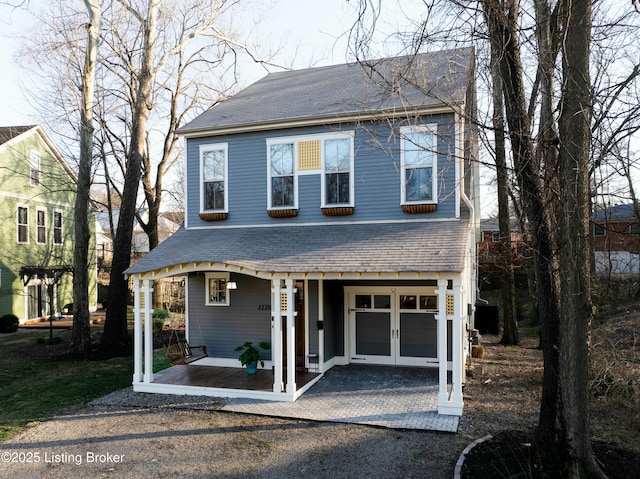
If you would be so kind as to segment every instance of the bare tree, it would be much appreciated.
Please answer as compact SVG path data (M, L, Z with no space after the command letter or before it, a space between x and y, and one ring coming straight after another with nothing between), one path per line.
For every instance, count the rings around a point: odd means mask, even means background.
M89 223L90 213L90 195L93 154L93 105L98 46L101 26L101 9L99 0L84 0L89 16L89 21L87 25L87 34L88 38L85 56L84 70L82 76L82 102L80 106L80 156L78 164L78 182L75 202L74 219L75 226L73 292L74 301L73 307L72 351L84 355L91 351L91 342L89 312L89 276L91 227Z

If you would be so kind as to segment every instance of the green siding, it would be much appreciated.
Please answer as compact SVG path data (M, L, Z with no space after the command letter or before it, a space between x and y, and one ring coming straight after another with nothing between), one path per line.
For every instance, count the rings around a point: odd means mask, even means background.
M40 133L39 128L22 135L21 141L10 141L0 147L0 315L14 313L22 321L28 319L28 291L20 274L20 269L25 266L73 266L75 182L69 172L65 169ZM72 302L72 274L66 273L58 283L54 308L57 312L66 304ZM18 243L17 206L28 208L28 241L24 244ZM39 184L33 186L30 176L30 158L32 150L40 154ZM37 220L38 210L44 214L45 224L45 242L37 242ZM54 244L54 216L56 212L62 215L61 243ZM95 273L90 275L92 279L90 286L90 305L96 306L96 282ZM93 260L92 272L95 271L95 257Z

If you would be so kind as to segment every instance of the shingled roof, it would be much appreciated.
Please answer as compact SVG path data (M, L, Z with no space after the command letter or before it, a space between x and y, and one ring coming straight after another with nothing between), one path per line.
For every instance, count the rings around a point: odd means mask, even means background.
M183 264L206 262L228 264L261 273L347 273L458 272L463 270L470 223L467 218L459 220L373 224L313 225L302 227L253 227L186 230L182 228L127 270L126 274L141 274Z
M22 134L25 132L30 130L36 126L34 125L28 125L24 126L14 126L0 127L0 145L1 145Z
M189 136L214 133L231 129L248 129L275 123L325 124L348 118L361 118L378 114L398 114L441 106L450 107L463 104L468 86L473 74L474 52L472 48L464 48L386 59L376 60L365 63L353 63L274 73L268 75L200 115L180 129L179 133Z

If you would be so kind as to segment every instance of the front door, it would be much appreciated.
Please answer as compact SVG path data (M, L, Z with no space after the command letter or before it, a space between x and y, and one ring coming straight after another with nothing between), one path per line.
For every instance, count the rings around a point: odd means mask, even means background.
M437 301L433 289L425 288L365 288L356 287L348 289L349 312L349 340L350 360L355 363L426 366L437 362L437 322L435 318L437 311Z

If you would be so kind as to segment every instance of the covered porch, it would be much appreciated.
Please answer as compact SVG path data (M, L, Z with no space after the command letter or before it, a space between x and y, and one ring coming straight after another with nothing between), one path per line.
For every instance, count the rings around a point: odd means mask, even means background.
M473 246L465 220L438 223L378 225L371 224L288 228L233 228L221 230L181 230L128 270L133 280L135 297L134 372L134 391L228 397L293 403L333 368L359 363L364 368L379 364L414 365L437 374L435 414L461 416L463 407L464 362L467 354L466 333L474 291ZM150 298L155 280L176 275L187 276L187 338L194 344L207 344L210 356L186 367L185 372L153 372L152 329L152 307L144 298ZM272 351L259 380L247 378L232 348L245 341L270 341ZM417 337L430 341L427 352L411 349ZM364 320L370 334L365 340L358 339ZM361 296L375 300L366 305L351 302ZM376 346L380 337L388 343L386 349ZM236 369L223 377L223 368ZM226 294L224 284L235 285ZM194 366L213 369L197 371ZM387 301L381 307L378 298ZM311 368L310 357L317 367Z

